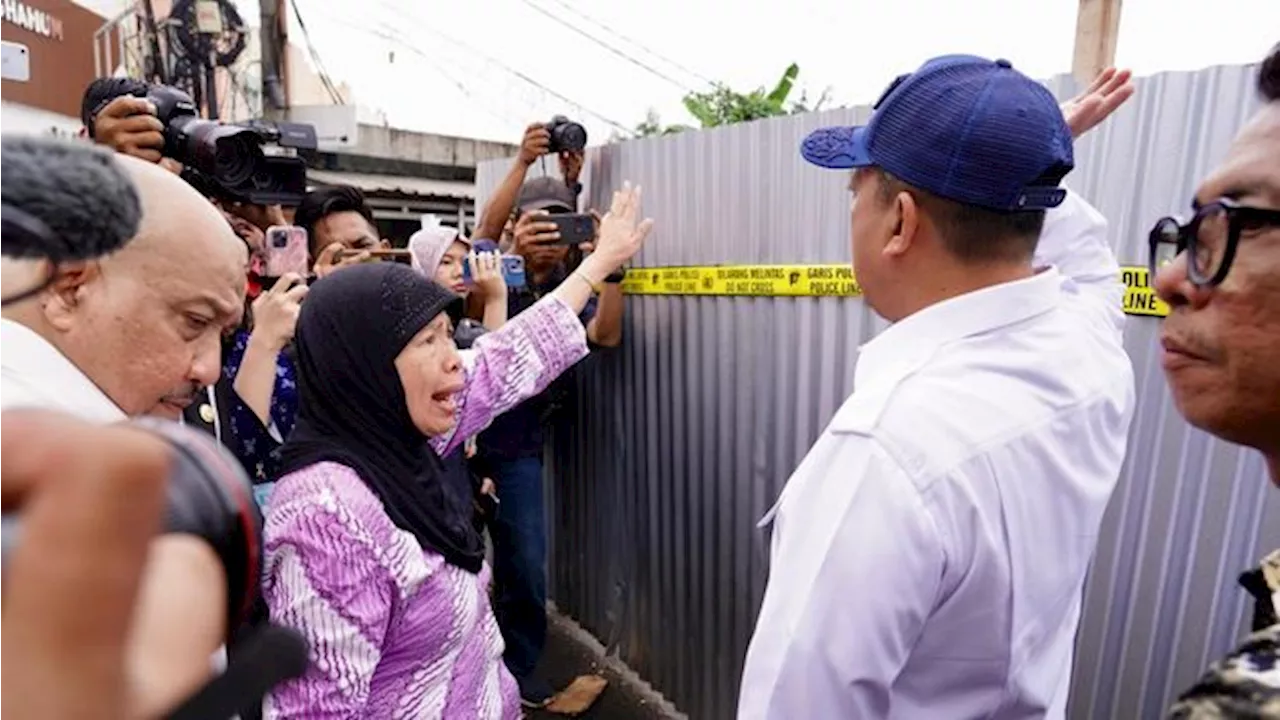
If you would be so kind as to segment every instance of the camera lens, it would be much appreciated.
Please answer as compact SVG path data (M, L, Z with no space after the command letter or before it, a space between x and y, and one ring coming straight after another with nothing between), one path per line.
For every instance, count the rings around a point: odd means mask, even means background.
M272 174L269 165L257 168L252 178L252 185L255 190L268 190L275 186L276 180Z
M215 141L215 176L224 183L230 185L239 185L249 180L254 174L260 149L243 134L238 134L219 138Z
M272 242L272 247L281 249L287 247L288 243L288 237L280 232L273 235Z
M586 147L587 137L585 128L581 124L569 122L562 125L559 129L559 144L566 149L571 150L580 150Z

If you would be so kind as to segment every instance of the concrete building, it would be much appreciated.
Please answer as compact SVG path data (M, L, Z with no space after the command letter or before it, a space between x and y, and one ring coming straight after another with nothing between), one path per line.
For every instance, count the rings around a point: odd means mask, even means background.
M475 171L478 162L514 156L518 150L516 145L413 132L379 126L360 124L357 144L338 152L320 151L310 161L309 180L318 185L347 184L359 187L368 198L384 236L401 245L419 225L422 213L438 214L445 224L469 228L475 224Z

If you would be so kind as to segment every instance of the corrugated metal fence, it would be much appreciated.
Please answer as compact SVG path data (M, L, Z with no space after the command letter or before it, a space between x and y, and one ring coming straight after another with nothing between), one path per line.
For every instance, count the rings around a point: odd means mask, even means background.
M625 347L586 359L564 418L553 434L548 466L552 536L551 584L554 600L693 718L728 718L734 713L740 671L767 575L766 538L754 526L843 399L850 393L857 348L884 326L859 300L822 299L635 297L628 300ZM1157 717L1172 695L1240 636L1246 605L1234 586L1235 574L1280 544L1280 493L1269 487L1261 459L1188 428L1173 408L1158 362L1156 319L1131 317L1125 340L1136 369L1140 400L1125 470L1107 515L1088 588L1079 639L1071 714L1081 719ZM768 120L709 131L633 141L591 151L587 184L594 207L606 207L607 193L627 178L645 186L644 211L659 223L637 264L642 266L845 261L849 259L847 177L807 166L796 154L801 137L818 126L866 120L868 108ZM1252 88L1255 67L1220 67L1142 79L1136 100L1080 143L1070 184L1109 217L1112 241L1122 263L1143 264L1146 230L1162 214L1185 211L1197 182L1220 160L1233 136L1256 105ZM495 160L478 168L479 197L487 196L509 165ZM1069 77L1049 84L1064 98L1075 89Z

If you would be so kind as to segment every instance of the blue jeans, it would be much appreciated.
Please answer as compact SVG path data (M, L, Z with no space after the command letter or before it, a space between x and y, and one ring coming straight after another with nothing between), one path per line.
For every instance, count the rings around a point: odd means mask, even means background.
M495 612L506 646L504 657L506 665L516 679L522 681L531 675L544 649L547 630L546 603L547 598L545 513L542 480L542 463L540 458L525 458L494 464L494 478L499 504L496 518L490 526L494 552L494 576L496 593Z

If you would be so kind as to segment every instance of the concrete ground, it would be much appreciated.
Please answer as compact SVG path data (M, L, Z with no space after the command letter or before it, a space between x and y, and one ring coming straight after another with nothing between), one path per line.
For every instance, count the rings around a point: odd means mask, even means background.
M547 646L538 671L557 689L564 688L578 675L597 674L607 679L608 685L592 707L578 718L609 720L688 720L685 716L616 658L606 656L604 649L596 639L570 619L549 608L549 622ZM526 712L526 717L541 720L564 717L546 711Z

